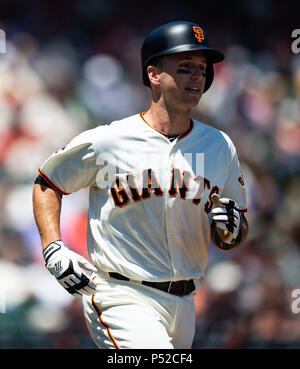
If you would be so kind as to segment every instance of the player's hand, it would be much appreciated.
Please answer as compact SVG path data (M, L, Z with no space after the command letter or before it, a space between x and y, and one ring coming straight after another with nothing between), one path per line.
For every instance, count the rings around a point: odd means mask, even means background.
M219 235L221 234L223 241L230 244L235 242L240 230L241 226L241 215L238 206L234 200L227 198L222 198L217 194L213 194L211 197L213 202L216 207L212 211L213 215L214 213L213 219L216 223L217 230L219 230Z
M96 293L96 286L89 276L92 272L96 272L97 270L90 262L83 257L65 247L62 241L58 240L49 244L45 249L43 253L47 268L64 288L71 294L75 296L90 295Z

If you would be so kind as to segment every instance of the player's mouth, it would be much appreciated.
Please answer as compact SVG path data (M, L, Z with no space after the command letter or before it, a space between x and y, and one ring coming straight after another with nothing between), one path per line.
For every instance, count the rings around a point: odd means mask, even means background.
M197 95L200 94L201 91L200 88L196 87L187 87L186 86L185 91L191 94Z

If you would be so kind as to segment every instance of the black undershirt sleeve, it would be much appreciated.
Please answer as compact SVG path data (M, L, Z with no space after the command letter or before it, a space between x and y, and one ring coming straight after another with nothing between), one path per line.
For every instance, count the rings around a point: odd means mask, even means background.
M34 182L34 184L39 184L41 185L52 189L54 190L56 189L51 186L39 175L38 178L37 176ZM61 194L58 195L62 196ZM58 193L57 190L56 192Z

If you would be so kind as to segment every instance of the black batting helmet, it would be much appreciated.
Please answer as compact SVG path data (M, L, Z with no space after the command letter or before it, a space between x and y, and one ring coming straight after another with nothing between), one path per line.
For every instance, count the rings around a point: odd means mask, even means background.
M224 59L224 55L220 52L209 47L207 35L205 31L198 25L194 23L185 21L174 21L176 22L171 22L154 29L146 38L143 43L141 51L141 57L143 76L143 84L150 87L150 82L148 77L147 68L155 58L162 56L188 51L199 50L203 50L207 59L206 78L204 92L207 91L213 82L214 74L213 64L220 62Z

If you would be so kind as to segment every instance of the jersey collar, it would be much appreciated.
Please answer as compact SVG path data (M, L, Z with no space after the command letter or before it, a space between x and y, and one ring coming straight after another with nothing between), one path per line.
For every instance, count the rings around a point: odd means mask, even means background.
M144 115L146 112L147 111L143 112L142 112L139 114L143 121L152 129L160 134L167 139L168 139L167 135L164 134L158 130L154 128L145 120ZM190 127L187 130L187 131L182 134L178 137L178 140L181 139L189 134L192 130L194 126L194 123L192 119L191 119L190 123Z

